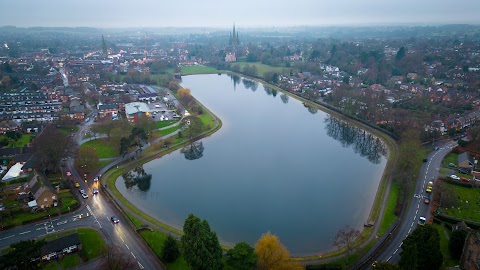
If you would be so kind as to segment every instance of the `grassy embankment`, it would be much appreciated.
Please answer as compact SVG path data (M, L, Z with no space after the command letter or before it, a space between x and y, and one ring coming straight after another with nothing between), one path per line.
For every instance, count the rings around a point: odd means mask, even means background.
M194 66L183 66L181 69L181 75L185 75L204 74L213 74L217 73L222 72L222 71L215 68L201 65L198 65Z
M248 65L251 66L255 66L257 70L257 72L256 76L261 77L263 77L266 72L271 72L279 74L286 75L290 74L291 70L294 73L298 71L297 68L293 67L275 67L268 65L263 64L259 62L237 62L232 64L232 68L235 69L235 67L239 67L241 72L242 70L243 72L244 67Z

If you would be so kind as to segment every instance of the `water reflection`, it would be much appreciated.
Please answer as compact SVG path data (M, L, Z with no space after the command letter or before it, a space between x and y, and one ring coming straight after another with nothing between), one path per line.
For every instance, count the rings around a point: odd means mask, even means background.
M328 115L325 119L327 135L339 141L343 147L348 147L352 146L355 152L366 158L374 164L379 164L382 157L387 155L387 149L384 143L378 138L370 133L336 118L330 115Z
M252 90L254 92L257 90L258 86L258 82L244 78L243 77L242 81L245 88L248 89Z
M234 91L236 88L236 84L237 86L240 82L241 78L239 76L232 74L227 75L230 77L232 81L234 86Z
M181 149L181 153L183 153L186 159L188 160L192 160L201 159L199 158L203 157L203 153L204 149L203 144L201 141L196 141L198 142L193 142L189 145Z
M308 111L312 114L316 114L318 111L318 109L311 106L305 103L303 103L304 107L306 107Z
M139 190L146 192L150 189L152 175L146 173L142 165L135 168L123 174L122 175L126 188L131 188L135 186L137 186Z
M287 104L289 100L289 96L285 94L281 94L280 97L283 102L283 103Z

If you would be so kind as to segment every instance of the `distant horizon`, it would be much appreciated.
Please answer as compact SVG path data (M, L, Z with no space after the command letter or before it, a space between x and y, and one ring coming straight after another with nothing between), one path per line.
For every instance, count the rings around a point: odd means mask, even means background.
M248 28L311 26L317 27L356 26L428 25L461 24L480 24L478 13L480 9L480 1L468 0L400 0L393 1L377 0L334 0L297 0L293 2L279 0L243 0L241 3L221 0L207 0L199 1L191 0L175 1L137 0L133 2L121 0L93 0L71 1L49 0L36 1L26 0L2 0L2 9L0 9L0 25L11 25L19 27L88 27L105 29L139 27L137 28L175 27L180 28L187 27L228 28L235 22L239 27Z

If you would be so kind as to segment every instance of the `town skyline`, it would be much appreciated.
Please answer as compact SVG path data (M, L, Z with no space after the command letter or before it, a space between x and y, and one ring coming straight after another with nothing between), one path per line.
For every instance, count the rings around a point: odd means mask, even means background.
M480 19L475 12L480 9L480 2L465 0L454 2L444 0L438 1L429 0L420 2L409 0L400 2L390 2L375 0L362 1L340 0L336 2L303 0L296 1L293 7L288 3L268 1L256 2L249 0L243 1L241 5L215 0L210 0L199 2L189 0L178 3L158 3L148 0L142 0L136 1L134 6L131 2L110 0L98 2L91 0L79 2L61 2L54 0L48 0L39 2L6 0L2 2L3 7L0 12L0 26L10 25L20 27L92 27L99 28L152 27L222 27L229 26L234 22L241 27L256 27L317 26L362 26L385 25L403 25L472 24L480 24ZM13 10L33 10L36 12L10 12Z

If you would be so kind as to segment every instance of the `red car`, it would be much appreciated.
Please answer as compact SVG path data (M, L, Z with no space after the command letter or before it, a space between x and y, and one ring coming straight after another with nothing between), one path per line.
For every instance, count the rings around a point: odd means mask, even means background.
M67 171L66 175L70 177L72 175L70 171Z
M462 177L461 179L460 177L460 181L467 183L470 181L469 179L465 178Z

